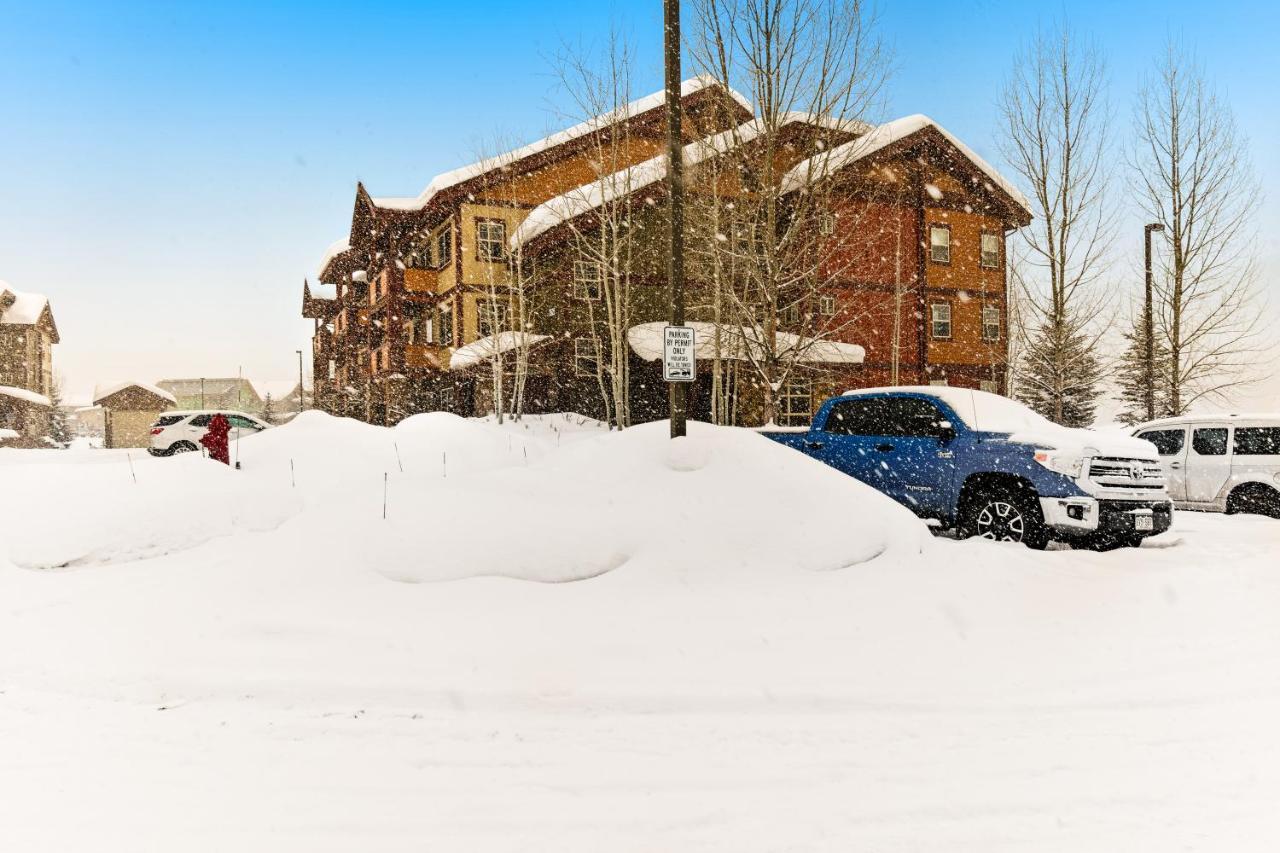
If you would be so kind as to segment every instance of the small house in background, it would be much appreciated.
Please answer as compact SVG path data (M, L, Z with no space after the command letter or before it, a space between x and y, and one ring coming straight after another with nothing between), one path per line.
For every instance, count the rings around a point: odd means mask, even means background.
M167 379L156 382L157 387L175 398L177 403L172 408L188 410L221 409L256 414L261 413L263 400L252 384L246 379L236 377L226 378L203 378Z
M95 390L93 404L103 410L104 448L144 448L150 446L150 428L161 412L175 407L176 401L174 395L156 386L140 382L124 382L106 386L101 386Z

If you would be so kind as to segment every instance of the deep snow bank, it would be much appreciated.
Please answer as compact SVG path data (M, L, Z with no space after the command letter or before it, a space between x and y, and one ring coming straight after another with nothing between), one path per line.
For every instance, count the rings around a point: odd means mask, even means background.
M750 432L692 423L690 437L672 444L662 423L612 434L570 429L567 442L555 419L501 426L440 414L416 415L391 430L309 411L289 424L243 441L232 451L242 470L229 469L193 454L158 460L141 453L10 451L0 457L0 559L31 569L81 568L171 555L235 534L263 534L257 549L275 559L370 570L395 580L415 582L493 575L552 582L590 578L637 559L678 570L764 566L827 570L863 562L897 543L915 551L926 534L914 517L874 491Z

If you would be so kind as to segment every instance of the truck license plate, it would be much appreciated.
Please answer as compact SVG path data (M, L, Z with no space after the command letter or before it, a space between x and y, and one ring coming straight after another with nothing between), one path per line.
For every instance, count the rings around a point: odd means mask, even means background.
M1134 517L1134 522L1135 530L1141 531L1148 530L1153 530L1153 517L1148 515L1138 515Z

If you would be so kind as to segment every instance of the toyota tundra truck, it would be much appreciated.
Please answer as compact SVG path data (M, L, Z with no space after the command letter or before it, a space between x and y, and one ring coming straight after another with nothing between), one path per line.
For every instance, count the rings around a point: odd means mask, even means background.
M1155 446L1142 439L1056 425L1019 403L996 394L947 386L900 387L855 390L823 402L807 431L765 430L767 437L794 448L881 491L923 517L957 530L960 536L1015 542L1040 550L1054 540L1097 549L1138 546L1142 539L1168 530L1174 511Z

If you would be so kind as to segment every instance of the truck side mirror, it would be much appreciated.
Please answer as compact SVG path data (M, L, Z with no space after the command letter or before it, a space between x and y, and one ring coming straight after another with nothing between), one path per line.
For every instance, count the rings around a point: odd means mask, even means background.
M941 421L937 423L937 437L941 444L946 444L952 441L956 438L956 432L953 424L949 421Z

